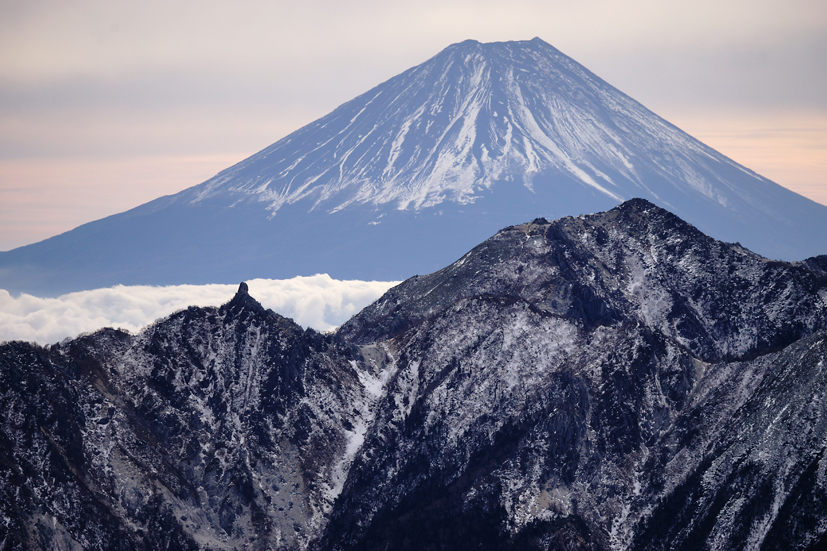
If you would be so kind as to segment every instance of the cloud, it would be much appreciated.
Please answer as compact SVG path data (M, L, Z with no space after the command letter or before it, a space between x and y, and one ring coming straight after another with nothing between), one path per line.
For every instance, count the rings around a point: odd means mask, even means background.
M104 327L118 327L134 333L156 320L188 306L218 306L230 300L238 289L236 285L211 284L207 285L182 285L161 287L145 286L122 286L71 293L55 298L41 298L25 294L15 297L0 288L0 341L25 340L45 344L53 343ZM379 297L398 282L356 281L335 280L324 273L312 276L281 280L256 279L248 281L250 294L265 306L284 316L292 318L300 325L322 331L329 330L339 325Z

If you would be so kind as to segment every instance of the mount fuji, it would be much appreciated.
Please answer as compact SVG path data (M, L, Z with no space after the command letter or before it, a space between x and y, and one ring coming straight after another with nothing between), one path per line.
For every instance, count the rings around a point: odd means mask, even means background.
M792 192L738 164L676 128L539 38L528 41L485 43L470 40L450 46L431 59L396 76L199 185L46 240L0 254L0 288L49 295L116 284L162 284L231 282L258 277L280 278L324 272L341 279L399 279L436 270L503 227L540 216L552 218L607 210L632 197L642 197L671 211L713 237L745 247L772 259L799 260L827 252L827 208Z

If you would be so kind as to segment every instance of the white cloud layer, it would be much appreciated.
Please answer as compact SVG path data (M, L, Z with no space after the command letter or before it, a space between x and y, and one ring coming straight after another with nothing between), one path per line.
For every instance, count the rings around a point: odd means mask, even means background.
M49 344L105 327L116 327L136 332L156 320L188 306L218 306L230 300L237 290L237 285L212 284L208 285L184 285L160 287L146 286L122 286L71 293L55 298L41 298L25 294L13 298L7 291L0 289L0 341L21 340L34 341L40 344ZM325 273L312 276L281 280L256 279L248 281L249 293L265 307L294 320L300 325L322 331L329 330L339 325L376 299L398 282L348 281L335 280Z

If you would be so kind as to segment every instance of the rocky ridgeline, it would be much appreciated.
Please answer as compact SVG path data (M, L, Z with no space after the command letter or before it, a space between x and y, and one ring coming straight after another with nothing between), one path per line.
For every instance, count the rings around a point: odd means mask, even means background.
M261 307L242 284L234 300L219 308L188 308L132 335L111 328L45 348L17 341L0 348L0 549L819 549L827 545L827 465L823 456L827 439L827 257L796 263L771 262L741 247L712 240L673 215L645 201L635 199L605 213L549 222L543 219L505 229L441 271L403 282L331 335L318 334Z

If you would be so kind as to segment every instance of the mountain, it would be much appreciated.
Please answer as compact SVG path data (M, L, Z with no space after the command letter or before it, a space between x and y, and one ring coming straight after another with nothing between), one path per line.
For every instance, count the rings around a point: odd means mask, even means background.
M627 199L642 197L674 212L714 238L738 243L769 258L795 260L826 253L827 208L797 195L739 165L677 129L540 39L483 44L472 40L453 45L422 64L405 71L198 186L81 227L45 241L0 254L0 288L49 295L116 284L163 284L228 282L257 277L278 278L322 272L341 279L396 280L439 269L503 227L541 215L550 218L607 210Z
M303 329L254 301L243 283L233 300L219 308L190 308L171 315L135 335L109 329L47 347L18 342L0 345L0 546L4 549L162 549L463 550L823 549L827 542L827 414L827 255L794 263L767 260L737 245L716 241L654 204L638 198L604 213L507 227L441 271L406 280L329 336Z

